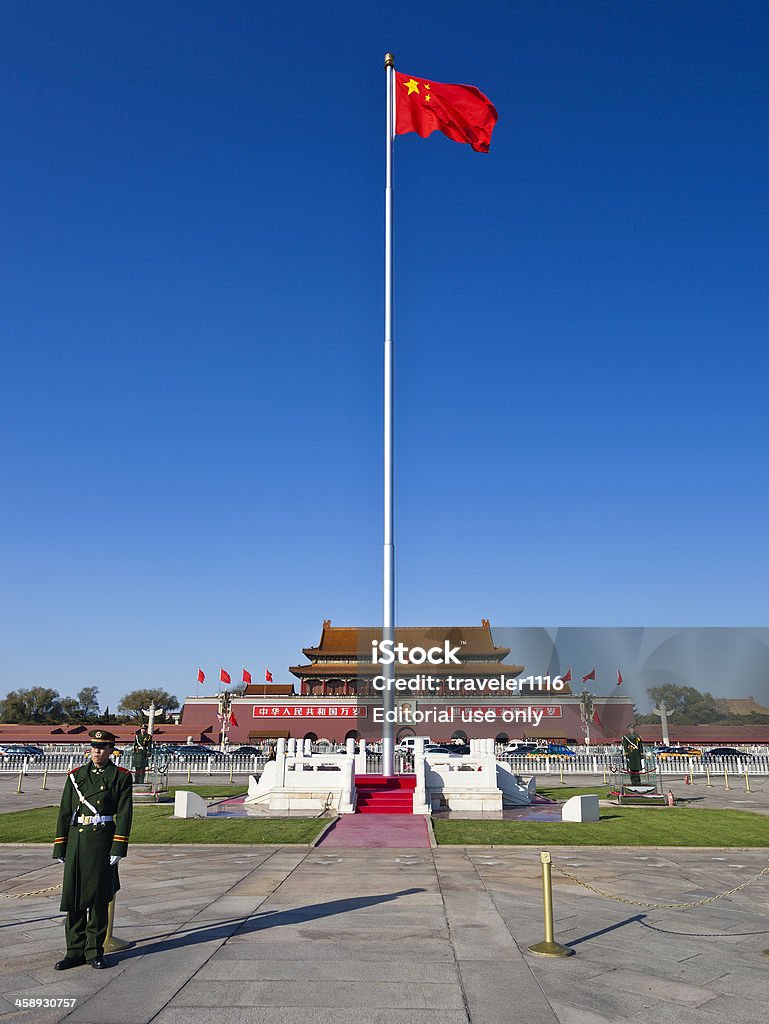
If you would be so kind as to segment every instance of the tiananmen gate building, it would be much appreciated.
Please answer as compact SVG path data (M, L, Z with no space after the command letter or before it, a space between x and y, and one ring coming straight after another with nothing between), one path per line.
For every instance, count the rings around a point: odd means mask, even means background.
M529 678L523 666L510 662L510 648L496 646L488 619L479 626L457 627L395 627L395 641L409 648L441 647L448 641L461 664L395 665L385 670L401 678L428 676L432 680L430 692L396 692L396 740L412 735L430 736L434 741L465 740L472 737L491 737L501 741L528 738L544 741L583 742L584 730L580 720L580 700L565 683L561 692L549 692L521 684L521 692L509 693L495 689L495 681ZM384 669L372 659L372 645L381 639L381 627L335 627L325 620L318 645L302 649L307 663L289 667L298 684L249 684L243 695L231 698L236 724L229 727L230 744L260 743L284 737L341 743L348 737L381 740L382 722L375 720L375 709L382 708L382 695L374 683ZM591 743L616 742L633 718L633 701L625 696L592 698L600 725L594 721L590 728ZM218 699L214 696L186 698L181 722L190 732L219 741ZM472 693L452 690L452 679L474 679ZM529 721L534 712L542 717L538 728Z

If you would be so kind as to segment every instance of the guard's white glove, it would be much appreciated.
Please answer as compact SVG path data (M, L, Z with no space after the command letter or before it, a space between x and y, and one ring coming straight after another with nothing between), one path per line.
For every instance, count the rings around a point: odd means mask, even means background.
M58 857L60 858L56 858L57 862L63 865L65 864L65 862L64 858Z
M123 858L119 855L112 855L110 858L110 866L114 866L118 864L118 862Z

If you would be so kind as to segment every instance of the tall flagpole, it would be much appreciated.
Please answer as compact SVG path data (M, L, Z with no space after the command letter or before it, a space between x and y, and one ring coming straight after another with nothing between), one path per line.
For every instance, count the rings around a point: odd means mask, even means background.
M385 297L384 320L384 536L383 559L383 621L382 640L394 642L395 610L395 589L394 570L395 556L394 533L394 440L393 417L394 361L393 321L393 145L395 122L394 99L394 55L388 52L384 59L386 74L386 175L385 198ZM389 681L383 692L382 773L386 776L394 775L394 721L388 721L394 709L394 695Z

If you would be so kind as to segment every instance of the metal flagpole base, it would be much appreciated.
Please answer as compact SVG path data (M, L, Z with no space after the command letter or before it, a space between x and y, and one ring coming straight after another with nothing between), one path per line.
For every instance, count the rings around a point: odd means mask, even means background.
M115 898L109 903L108 914L108 926L104 946L105 952L118 952L129 948L134 944L121 939L113 935L114 916L115 908Z
M566 957L574 955L575 951L554 941L552 942L544 941L528 947L528 951L536 955L551 957Z

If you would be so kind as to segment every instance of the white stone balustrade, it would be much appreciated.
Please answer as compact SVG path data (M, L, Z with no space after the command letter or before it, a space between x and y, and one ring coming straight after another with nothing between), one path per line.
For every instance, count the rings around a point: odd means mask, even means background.
M277 743L275 760L267 762L260 779L250 776L248 795L245 802L250 805L263 806L273 812L319 812L325 809L337 811L342 814L354 813L355 797L354 772L354 755L349 749L343 754L314 754L301 742L297 746L297 740L281 738Z

